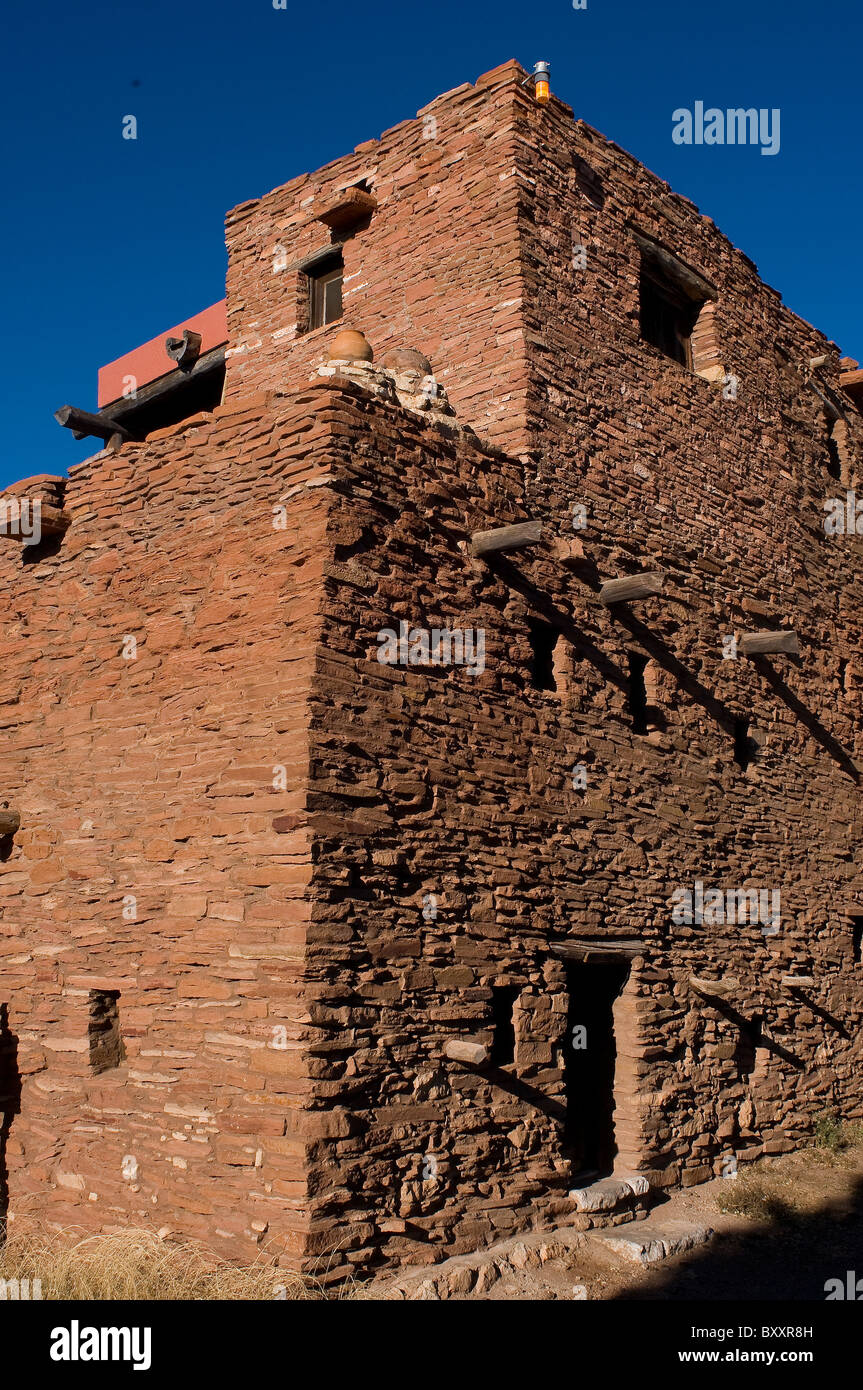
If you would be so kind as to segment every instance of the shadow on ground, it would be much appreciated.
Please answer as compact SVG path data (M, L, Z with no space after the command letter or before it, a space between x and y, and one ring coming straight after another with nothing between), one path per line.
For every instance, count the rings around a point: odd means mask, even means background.
M609 1301L676 1300L732 1300L736 1302L781 1300L825 1301L827 1280L839 1279L845 1287L848 1271L855 1271L855 1278L863 1279L863 1178L859 1175L845 1194L803 1213L774 1198L770 1218L749 1223L743 1232L717 1232L709 1244L650 1272L648 1283L613 1294ZM661 1226L662 1206L651 1212L651 1219Z

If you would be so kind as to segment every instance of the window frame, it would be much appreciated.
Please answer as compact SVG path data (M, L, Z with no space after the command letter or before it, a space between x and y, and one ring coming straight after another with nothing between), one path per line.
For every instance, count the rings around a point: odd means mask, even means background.
M344 280L344 260L340 249L304 267L303 272L309 283L308 292L308 331L314 331L340 321L344 316L343 290ZM338 313L327 316L329 286L339 284L339 298Z

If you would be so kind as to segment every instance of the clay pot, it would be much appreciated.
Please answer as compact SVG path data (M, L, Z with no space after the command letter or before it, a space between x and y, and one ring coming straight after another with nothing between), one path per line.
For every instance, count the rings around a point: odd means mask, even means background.
M396 348L387 352L381 362L381 366L397 372L417 371L421 376L429 376L433 375L431 364L427 358L417 350L405 348Z
M372 361L374 356L373 349L362 333L351 329L343 329L334 338L329 348L329 360Z

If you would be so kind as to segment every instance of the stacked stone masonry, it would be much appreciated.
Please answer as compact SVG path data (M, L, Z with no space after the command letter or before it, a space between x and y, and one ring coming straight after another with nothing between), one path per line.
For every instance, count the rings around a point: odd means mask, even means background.
M855 956L854 917L862 916L858 782L863 759L860 539L824 533L824 502L858 482L863 418L839 385L839 350L791 312L707 217L557 101L538 108L512 62L449 94L352 155L235 210L227 217L229 354L223 406L72 468L65 492L50 478L28 485L69 514L68 530L35 548L0 541L6 610L0 683L2 802L20 812L20 829L0 845L0 1198L11 1214L94 1231L144 1223L246 1260L263 1246L288 1267L344 1276L458 1255L534 1227L596 1224L579 1211L566 1144L569 967L555 948L590 939L639 942L614 1009L614 1165L661 1187L694 1184L741 1162L802 1144L825 1111L863 1116L860 1040L863 966ZM386 369L321 369L338 325L306 332L304 267L334 235L314 214L363 182L378 204L344 242L345 324L364 331L379 363L396 347L425 353L456 414L410 408L379 386ZM640 338L638 236L660 244L715 289L694 333L692 371ZM483 667L382 664L379 632L409 626L485 633ZM675 922L672 895L700 881L708 888L779 890L782 924ZM493 988L512 988L514 1060L501 1068L469 1067L444 1056L449 1039L493 1044ZM541 542L493 560L471 556L472 532L541 520ZM801 656L725 659L729 634L793 628ZM638 604L604 607L600 584L636 572L662 572L663 592ZM555 631L554 690L531 684L531 623ZM108 1018L115 999L123 1054L99 1071L93 1063L93 1017ZM635 728L632 666L643 672L646 705ZM842 406L838 430L825 413L824 397Z

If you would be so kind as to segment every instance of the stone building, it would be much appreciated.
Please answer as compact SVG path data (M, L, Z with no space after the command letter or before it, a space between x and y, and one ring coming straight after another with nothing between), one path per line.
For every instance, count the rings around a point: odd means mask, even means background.
M691 1184L806 1141L825 1112L859 1118L863 898L857 862L863 658L854 498L861 458L861 371L794 314L704 214L555 99L541 106L512 61L442 97L377 140L228 214L227 300L101 372L99 418L69 410L59 417L110 442L64 479L32 477L3 495L0 839L0 1205L66 1227L154 1226L248 1260L260 1247L332 1279L388 1264L428 1262L531 1226L632 1220L657 1188ZM25 535L25 504L39 502L42 539Z

